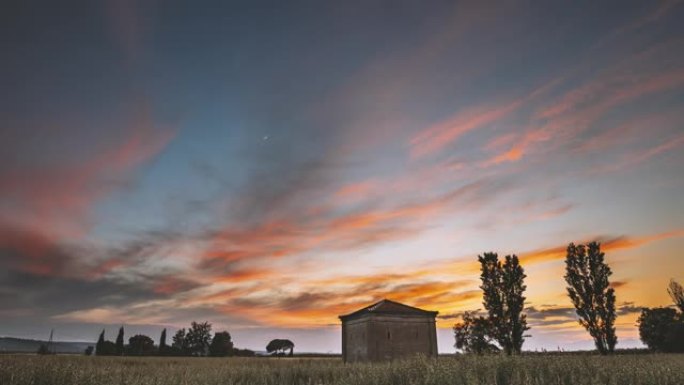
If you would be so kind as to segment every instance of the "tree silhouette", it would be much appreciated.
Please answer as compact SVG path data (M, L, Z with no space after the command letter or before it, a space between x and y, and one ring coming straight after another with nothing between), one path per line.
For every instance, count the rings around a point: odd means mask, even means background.
M233 350L234 346L232 341L231 336L226 330L222 332L218 332L214 335L210 345L209 346L209 355L211 356L220 357L233 355Z
M234 348L233 351L233 355L240 357L253 357L255 356L255 352L249 349L244 349Z
M287 339L274 339L269 342L266 348L267 352L273 354L284 354L285 351L289 349L289 356L293 356L294 343Z
M124 354L124 329L122 325L119 330L115 344L116 346L116 352L115 354L120 356Z
M93 346L88 346L84 351L84 355L89 356L91 356L93 354L94 348Z
M486 317L476 316L474 312L464 312L462 323L457 323L453 328L455 340L454 347L468 353L482 354L498 352L499 348L493 344L493 339L491 335L492 326L490 322Z
M99 336L96 346L95 351L95 355L102 356L108 356L115 355L117 350L116 349L116 345L110 341L105 340L105 330L103 329Z
M526 316L523 312L525 298L523 294L526 289L524 282L525 274L516 255L507 255L503 264L499 261L497 253L485 253L477 258L481 266L481 279L482 283L480 287L483 291L483 304L489 315L489 324L491 328L491 335L503 349L506 354L520 353L524 342L524 332L529 329L527 325Z
M172 345L173 353L177 355L189 355L188 342L186 338L186 330L187 329L183 328L178 330L175 334L172 339Z
M668 288L668 293L672 299L674 303L682 314L684 314L684 288L678 282L671 278Z
M105 355L104 346L105 342L105 338L104 333L105 335L105 330L103 329L99 336L98 340L96 344L96 348L95 351L96 355Z
M199 323L195 322L191 322L191 327L187 333L186 337L187 345L192 355L203 356L207 354L208 348L211 341L211 331L212 325L208 322Z
M614 289L610 287L609 278L612 273L609 267L604 260L604 254L600 250L600 244L596 242L591 242L587 246L570 244L567 249L565 279L568 285L567 292L574 305L577 314L580 318L579 323L587 330L594 340L597 350L604 355L613 352L617 341L614 324L616 318Z
M168 347L166 343L166 332L167 334L166 328L164 328L161 333L159 343L159 354L162 355L166 354Z
M154 354L155 350L154 345L154 341L148 336L139 334L129 338L128 354L132 355L136 355L141 356L146 355L150 355Z
M671 347L668 338L679 321L677 312L671 308L660 307L660 308L644 308L638 320L640 340L652 350L658 352L669 352Z
M103 328L97 340L97 344L95 344L95 355L100 356L110 356L115 354L116 350L116 346L110 341L105 340L104 335L104 330Z
M682 312L682 305L684 305L684 294L681 285L672 279L668 287L668 292L676 306L681 312L669 307L649 308L643 309L641 315L638 320L639 330L641 340L652 350L657 352L678 353L684 352L684 312Z

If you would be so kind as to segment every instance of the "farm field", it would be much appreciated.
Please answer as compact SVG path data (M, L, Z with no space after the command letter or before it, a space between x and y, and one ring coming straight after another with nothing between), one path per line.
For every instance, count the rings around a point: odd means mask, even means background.
M0 357L0 385L76 384L80 385L147 384L171 385L238 384L359 384L393 385L448 384L535 384L539 385L556 384L586 384L619 385L627 384L684 385L684 355L628 355L605 357L590 355L499 357L495 356L479 357L475 356L441 357L437 360L420 357L388 363L344 364L339 358L159 358L8 355Z

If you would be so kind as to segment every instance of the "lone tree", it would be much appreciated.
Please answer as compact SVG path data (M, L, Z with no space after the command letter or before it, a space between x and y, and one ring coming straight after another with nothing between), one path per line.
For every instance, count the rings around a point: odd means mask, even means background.
M211 331L212 325L208 322L198 323L193 321L190 328L185 337L189 351L192 355L201 356L206 355L211 341Z
M122 325L119 330L117 338L115 343L116 347L116 351L115 354L120 356L124 355L124 329Z
M526 316L523 312L525 298L523 294L526 289L524 282L525 274L516 255L507 255L503 264L499 261L497 253L485 253L477 258L481 265L481 276L483 295L483 304L489 315L489 322L492 337L502 348L506 354L520 353L524 342L524 332L530 329L527 325Z
M455 340L454 347L461 350L466 353L473 353L477 354L494 353L498 352L499 348L493 343L493 339L490 332L492 328L488 318L481 316L476 316L475 312L464 312L462 323L457 323L453 328Z
M280 355L284 355L285 351L289 349L289 356L293 356L294 343L292 341L285 339L274 339L268 343L266 349L268 353Z
M209 346L209 355L217 357L229 356L233 355L234 345L232 341L231 336L226 330L222 332L217 332L214 336L210 345Z
M592 242L587 245L575 245L571 243L567 249L565 279L568 285L567 292L574 305L577 314L580 318L579 323L587 330L594 340L596 347L600 354L605 355L613 352L617 342L617 338L614 325L616 317L614 289L610 287L609 278L612 273L609 267L604 260L604 254L600 250L600 243Z
M674 303L681 313L684 314L684 289L681 284L680 284L672 278L668 287L668 292Z

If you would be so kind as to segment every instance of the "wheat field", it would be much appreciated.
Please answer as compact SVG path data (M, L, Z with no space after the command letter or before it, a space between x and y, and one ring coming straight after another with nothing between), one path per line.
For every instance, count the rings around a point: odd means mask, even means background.
M116 384L145 385L265 384L346 384L350 385L373 384L379 385L462 384L531 384L542 385L555 384L574 385L583 384L620 385L627 384L684 385L684 355L629 355L606 357L590 355L501 357L497 356L482 357L472 356L442 357L436 360L421 357L388 363L345 364L338 358L161 358L57 356L7 355L0 357L0 385L34 385L45 384L112 385Z

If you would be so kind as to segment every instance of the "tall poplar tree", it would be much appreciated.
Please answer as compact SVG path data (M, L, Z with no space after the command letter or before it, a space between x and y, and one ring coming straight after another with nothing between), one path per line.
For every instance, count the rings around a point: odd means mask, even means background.
M604 255L600 249L600 243L592 242L587 245L576 245L572 243L567 247L566 264L566 272L565 279L568 285L567 292L580 318L579 323L587 330L594 340L597 350L603 355L613 353L617 340L615 325L616 313L615 304L616 300L614 289L610 287L609 277L613 274L610 268L605 262Z
M526 276L522 267L516 255L507 255L503 264L499 261L497 253L485 253L477 258L481 266L481 276L483 295L483 304L488 313L491 326L491 334L506 354L520 353L524 342L524 332L530 329L527 325L526 316L523 312L525 299L524 294L526 287L524 280Z

